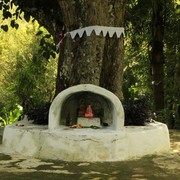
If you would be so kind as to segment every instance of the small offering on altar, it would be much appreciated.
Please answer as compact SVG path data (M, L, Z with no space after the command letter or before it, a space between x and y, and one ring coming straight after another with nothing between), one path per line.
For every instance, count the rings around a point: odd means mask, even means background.
M84 117L87 118L93 118L94 116L93 112L92 111L91 105L88 105L88 106L85 113Z

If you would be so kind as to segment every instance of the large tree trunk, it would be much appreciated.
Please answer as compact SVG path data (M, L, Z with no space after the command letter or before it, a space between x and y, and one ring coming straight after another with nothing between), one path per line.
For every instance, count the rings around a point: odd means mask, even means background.
M160 0L152 0L153 11L152 22L153 23L152 30L152 57L151 61L152 77L153 87L154 103L154 107L156 111L160 110L164 108L164 86L163 82L164 76L164 64L163 45L164 29L163 10L163 2Z
M122 98L123 61L124 51L123 41L123 37L119 38L115 36L111 38L107 36L105 37L92 34L89 38L85 35L81 38L77 37L73 40L70 36L66 36L62 42L58 66L58 71L56 83L56 95L63 90L69 87L77 84L88 83L98 85L107 89L116 94L120 98ZM124 15L126 0L55 0L52 2L48 0L37 0L27 1L19 0L17 2L22 10L30 14L37 19L39 23L47 28L47 29L53 36L56 42L58 36L64 24L66 32L85 27L99 25L99 26L120 27L124 26Z
M60 52L58 71L57 79L56 94L70 86L78 84L88 83L98 85L107 89L116 94L120 98L122 98L122 90L123 68L123 60L124 52L123 41L123 37L117 38L115 34L111 39L109 36L103 37L102 35L98 36L93 32L91 36L87 36L84 34L82 38L76 37L73 39L68 35L63 39ZM123 26L125 5L125 0L67 0L58 0L64 19L63 19L66 32L71 31L77 29L95 25L120 27Z

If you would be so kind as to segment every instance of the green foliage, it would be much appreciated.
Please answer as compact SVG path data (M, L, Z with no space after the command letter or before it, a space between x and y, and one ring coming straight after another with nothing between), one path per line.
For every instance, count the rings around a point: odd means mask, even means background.
M44 34L40 40L40 44L41 48L39 51L40 53L42 52L43 57L47 59L47 61L50 57L55 58L56 56L56 47L54 43L52 42L52 38L50 34L45 34L45 36ZM43 31L39 31L36 35L38 36L42 34L40 33Z
M20 104L23 108L23 114L26 113L36 107L40 106L41 108L51 101L54 95L56 72L57 64L56 60L51 57L47 60L43 55L44 50L45 46L40 46L39 42L44 36L45 42L53 44L52 37L41 27L40 29L38 23L36 22L26 24L24 21L18 20L18 24L20 24L18 31L14 29L10 28L6 33L2 31L0 33L1 37L0 48L0 65L1 69L0 80L0 116L6 123L7 117L13 118L15 113L14 110L16 108L15 104ZM4 114L3 108L5 108L7 113L5 118ZM43 32L38 36L36 35L39 30ZM10 20L6 20L7 25L11 23ZM9 115L8 112L12 112ZM57 56L55 54L53 57Z
M29 119L35 120L34 121L34 123L37 124L48 124L48 116L50 105L50 103L45 103L47 104L37 104L33 106L31 106L27 113L26 113Z
M135 100L129 100L127 103L127 101L123 103L125 114L125 126L133 125L134 126L140 126L138 125L144 126L148 119L148 113L147 98L143 97L139 98L141 99Z
M29 13L25 12L24 13L24 19L28 22L29 22L31 17Z
M151 42L151 16L152 12L151 7L151 1L139 0L137 1L129 1L126 10L126 33L127 35L125 41L125 57L124 80L123 89L124 97L125 101L137 99L140 99L141 95L144 95L150 97L149 103L149 108L153 110L152 103L152 98L151 69L149 49L149 45ZM180 2L168 0L169 1L164 1L165 8L164 15L165 19L164 46L165 63L164 67L165 75L164 79L165 105L165 109L159 112L156 112L157 116L157 120L166 123L171 128L180 128L180 67L179 63L180 51L180 40L179 38L180 30L179 26L180 22L179 10Z
M125 51L125 63L124 74L123 89L124 99L128 101L130 99L138 99L142 96L151 94L150 73L150 64L148 50L148 45L150 40L151 30L149 27L151 26L150 7L150 2L148 2L144 0L141 0L137 1L129 2L127 7L126 10L126 28ZM144 15L142 17L142 13L143 11Z
M14 28L18 29L19 25L18 23L18 19L22 19L21 15L23 15L25 21L28 22L31 20L31 16L30 15L28 12L23 12L21 8L18 6L16 5L18 5L17 0L4 0L0 1L0 9L3 13L1 14L3 15L2 20L9 19L11 19L11 27ZM2 25L1 27L4 31L3 27L5 26L8 26L7 23L6 25Z
M25 54L21 55L17 55L17 60L16 69L12 75L13 76L15 81L14 86L11 88L18 97L22 103L25 113L32 109L32 107L41 105L42 106L51 101L53 94L52 92L54 92L51 85L47 84L50 83L46 81L46 77L47 69L48 62L44 57L42 46L39 46L38 41L36 43L34 42L29 46L33 48L29 48L27 49ZM30 52L32 53L32 56L29 60L29 56Z
M29 116L33 117L37 121L36 117L39 116L38 111L46 118L46 109L53 96L54 83L56 75L54 72L54 68L57 64L52 60L56 56L55 51L55 46L50 35L41 28L33 27L26 27L23 25L19 26L21 18L30 24L34 21L27 12L23 12L19 6L16 6L18 1L16 0L4 0L0 2L1 18L2 20L1 29L10 34L3 35L1 33L0 52L0 66L1 70L0 77L0 106L5 106L7 110L12 111L15 109L15 104L19 104L23 105L25 111L31 112ZM137 0L135 1L129 1L126 9L125 24L126 29L125 48L125 57L124 80L123 88L124 100L128 102L141 99L142 96L150 97L148 104L151 105L152 89L151 76L151 67L149 49L151 42L151 15L152 17L151 1L141 0ZM167 123L171 127L180 127L180 72L179 57L180 47L179 38L180 30L179 26L180 22L179 15L180 12L179 7L180 5L178 0L169 0L163 1L165 3L165 29L164 46L165 64L164 68L165 74L164 83L166 108L160 112L157 112L158 120ZM0 116L2 116L2 107L0 111ZM140 112L136 105L135 108ZM18 29L18 32L12 31ZM152 105L149 107L153 109Z
M0 2L0 10L2 10L2 18L3 22L1 26L1 30L2 28L6 33L9 29L9 26L17 30L19 27L19 19L24 20L29 23L29 22L33 22L35 21L31 16L29 13L30 12L22 11L22 9L18 6L17 5L17 0L5 0ZM47 33L42 35L44 36L41 36L40 43L41 48L44 59L45 58L48 60L50 57L55 58L56 56L56 47L54 43L50 34L46 32ZM37 35L41 35L39 34L37 33ZM39 33L41 31L40 29ZM6 21L7 20L9 21Z
M17 15L21 13L18 13L21 12L22 14L22 12L19 8L15 7L13 7L13 6L15 2L14 0L10 1L11 0L4 0L0 2L0 10L2 10L2 20L5 20L10 18L11 19L12 19L10 24L12 28L14 28L18 29L19 26L17 22L16 21L18 17ZM8 24L2 24L1 27L6 33L8 30ZM7 21L6 22L4 21L2 22L6 23Z
M12 28L18 29L19 28L19 24L16 23L15 20L11 20L11 23L10 24Z
M180 2L178 1L174 1L174 2L169 0L166 3L166 15L165 37L165 68L165 77L164 81L165 87L165 101L166 107L164 111L164 115L166 115L167 115L167 117L165 116L166 122L172 128L180 128L180 80L179 82L180 76L180 67L179 63L180 51L180 37L179 39L180 30L179 26L180 22L180 11L177 6L180 6Z
M2 113L1 111L2 117L0 117L0 122L1 122L0 126L5 126L9 124L11 124L17 121L18 119L19 121L19 119L22 114L22 107L18 105L14 108L16 109L11 110L10 112L5 108L3 108Z
M174 128L174 120L173 115L174 117L173 112L170 108L166 108L157 112L157 121L159 121L168 125L169 128Z

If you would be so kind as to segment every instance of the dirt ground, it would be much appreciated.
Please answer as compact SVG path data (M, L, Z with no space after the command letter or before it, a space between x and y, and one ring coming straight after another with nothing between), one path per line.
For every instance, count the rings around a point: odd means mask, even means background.
M97 180L180 180L180 130L170 130L171 148L170 152L166 154L146 156L140 159L128 161L118 162L104 162L100 163L76 162L70 162L58 161L46 160L31 158L26 158L19 156L12 156L3 154L0 147L0 180L34 180L39 179L44 180L48 179L59 180L74 180L78 179L86 180L90 179ZM3 129L0 129L0 143L2 139L2 133Z

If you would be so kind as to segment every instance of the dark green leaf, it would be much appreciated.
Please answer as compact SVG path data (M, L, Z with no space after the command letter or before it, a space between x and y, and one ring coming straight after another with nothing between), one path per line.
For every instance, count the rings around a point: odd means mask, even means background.
M37 32L36 35L37 36L42 34L44 32L40 30L40 31Z
M54 44L52 47L53 51L56 51L56 46Z
M30 14L26 12L25 14L24 12L24 18L28 23L30 20Z
M12 0L10 4L12 10L13 7L13 2Z
M3 2L0 2L0 10L2 10Z
M43 57L47 59L51 58L50 57L50 54L48 52L44 51L43 53Z
M23 12L21 8L20 10L20 14L24 13Z
M11 27L14 28L15 26L15 20L11 20Z
M19 28L19 24L16 23L15 26L16 30L17 29Z
M7 4L10 0L5 0L3 1Z
M12 17L12 15L9 11L3 10L3 16L6 20L7 19Z
M9 10L10 6L9 8L9 5L5 5L7 4L3 5L3 8L7 10Z
M54 59L56 56L57 55L53 52L51 52L51 55Z
M43 37L46 38L50 38L52 36L49 34L47 34Z
M16 17L16 21L17 20L19 16L19 12L17 10L13 15L17 16Z
M21 18L20 14L18 18L22 20L22 16Z
M45 43L45 41L43 37L40 41L40 46L43 46Z
M178 10L180 9L180 5L178 3L176 6L177 11Z
M17 6L18 4L18 0L13 0L12 3Z
M8 25L1 25L1 27L6 33L8 30Z

